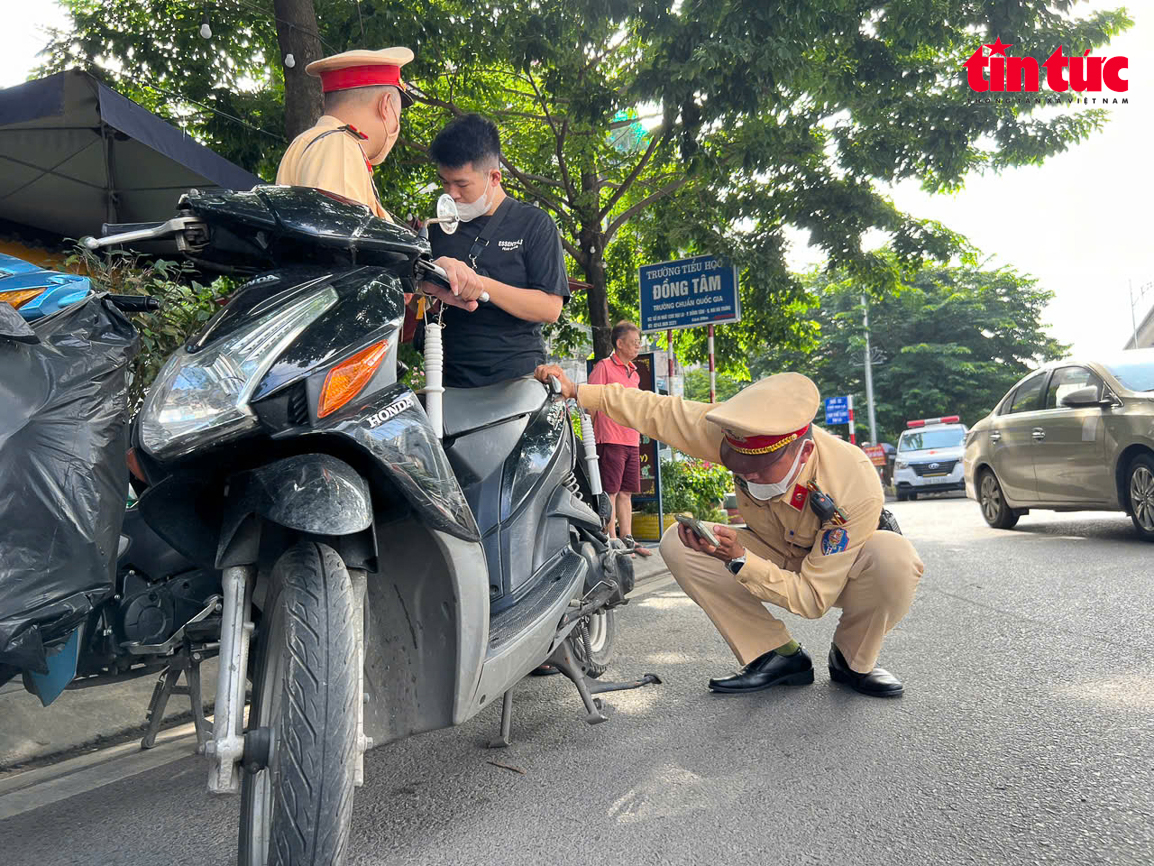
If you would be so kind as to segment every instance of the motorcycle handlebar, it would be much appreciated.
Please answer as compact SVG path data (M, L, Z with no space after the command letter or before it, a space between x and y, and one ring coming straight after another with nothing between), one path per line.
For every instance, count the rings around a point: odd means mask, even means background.
M108 294L108 298L117 308L126 313L144 313L159 310L161 306L160 300L150 296Z
M420 261L421 279L432 283L445 290L451 290L451 285L446 271L442 268L431 261L425 259ZM489 302L491 296L486 292L482 292L478 300L484 303Z

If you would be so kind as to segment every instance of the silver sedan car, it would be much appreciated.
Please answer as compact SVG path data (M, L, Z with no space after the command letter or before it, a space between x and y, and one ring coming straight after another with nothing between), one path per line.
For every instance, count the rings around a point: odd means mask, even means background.
M1154 542L1154 348L1120 352L1115 358L1100 362L1057 361L1023 378L1005 396L992 412L969 430L965 443L964 466L967 496L978 501L987 524L997 528L1011 528L1030 510L1076 511L1085 510L1123 511L1130 515L1140 538Z

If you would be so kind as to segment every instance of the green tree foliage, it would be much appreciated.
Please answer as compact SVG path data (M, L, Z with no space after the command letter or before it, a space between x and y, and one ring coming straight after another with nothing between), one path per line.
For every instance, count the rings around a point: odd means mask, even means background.
M636 315L637 265L686 254L715 253L732 258L741 274L744 321L717 329L717 350L722 367L740 374L751 351L763 345L805 347L813 337L804 320L812 297L785 267L785 227L805 229L835 268L880 292L930 260L947 261L962 244L945 226L904 216L877 189L877 183L918 178L928 190L957 190L968 173L1041 162L1102 127L1099 109L1038 115L1034 104L979 99L966 85L961 63L980 45L999 37L1018 53L1045 57L1060 44L1071 54L1101 46L1131 23L1122 10L1072 18L1073 0L997 3L986 0L684 0L544 0L528 5L500 0L315 0L316 21L307 20L307 3L287 0L66 0L74 25L52 45L51 67L98 62L127 94L167 114L239 163L269 178L285 142L283 34L314 33L325 52L357 46L412 45L419 57L406 71L419 90L420 107L407 112L401 146L379 174L383 198L397 214L429 212L432 198L419 192L434 176L423 154L432 136L452 115L475 110L495 118L504 130L508 186L554 215L575 269L591 286L569 309L592 326L597 357L608 354L612 321ZM678 334L679 353L692 360L705 357L701 329ZM862 236L872 228L885 232L894 255L878 256L863 248ZM214 37L204 41L197 32L207 14Z
M705 369L694 369L686 372L684 378L686 399L701 402L709 402L710 382L709 371ZM716 397L718 402L726 400L738 393L748 382L723 373L717 373L716 378Z
M725 496L734 489L733 475L723 466L689 458L662 461L661 470L662 496L665 514L687 512L701 519L725 523L726 517L723 508ZM645 503L641 510L647 513L656 513L656 503Z
M87 274L96 290L119 294L144 295L156 298L162 306L155 312L132 315L132 321L140 335L140 350L130 366L128 404L134 412L142 403L147 390L169 356L193 334L200 329L219 308L219 304L236 285L231 279L222 277L205 286L192 279L195 270L191 264L158 259L149 261L131 253L116 250L98 254L78 245L66 262L68 268Z
M1042 362L1062 358L1069 348L1046 335L1042 315L1052 294L1039 288L1036 281L1007 268L993 270L966 266L950 268L926 268L898 293L870 301L869 315L876 416L880 441L894 441L909 419L957 414L970 426L987 414L1016 380ZM755 378L788 369L804 372L816 381L823 397L853 393L858 437L868 439L864 375L864 343L862 287L853 279L811 274L806 281L821 303L813 319L821 332L815 352L773 351L755 358L750 365Z

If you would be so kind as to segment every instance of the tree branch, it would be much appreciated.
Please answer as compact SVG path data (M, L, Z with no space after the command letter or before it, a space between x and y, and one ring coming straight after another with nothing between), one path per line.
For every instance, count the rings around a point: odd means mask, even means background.
M539 121L548 121L547 116L511 110L492 110L490 113L497 116L519 117Z
M666 186L645 198L625 211L612 222L605 233L605 243L607 244L623 224L650 204L674 192L689 182L689 176L685 176Z
M667 129L662 132L660 136L654 135L647 150L626 178L611 196L609 200L597 215L599 221L605 218L637 178L649 162L657 148L666 138L669 133Z
M638 117L625 119L624 120L614 121L609 124L609 129L615 129L629 126L644 120L662 117L658 112L645 115L639 115Z
M620 38L616 45L610 44L599 54L594 55L582 69L581 74L583 75L611 55L620 51L627 43L627 38Z
M554 178L551 178L525 172L524 176L537 183L561 189L563 187L562 183Z
M461 116L466 113L453 102L446 101L438 99L414 88L410 88L409 93L416 101L432 106L443 108L449 111L455 116Z
M562 235L561 240L563 247L576 262L584 268L583 255L580 249L568 240Z
M573 217L564 209L563 205L543 192L531 182L531 176L517 169L503 154L501 158L502 163L521 184L528 193L536 198L552 210L576 233L577 227Z
M546 119L554 135L555 141L555 151L562 176L564 187L570 201L575 201L577 197L574 192L564 156L563 148L564 140L568 130L568 120L566 119L558 132L557 125L550 114L547 103L533 76L529 74L528 79L545 114Z

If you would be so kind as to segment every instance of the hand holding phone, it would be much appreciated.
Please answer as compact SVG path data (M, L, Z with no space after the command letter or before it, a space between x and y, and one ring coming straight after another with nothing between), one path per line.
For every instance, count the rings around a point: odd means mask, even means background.
M678 522L685 526L697 536L702 541L714 547L719 547L719 541L711 530L701 521L696 518L687 516L682 514L678 514L674 516Z

